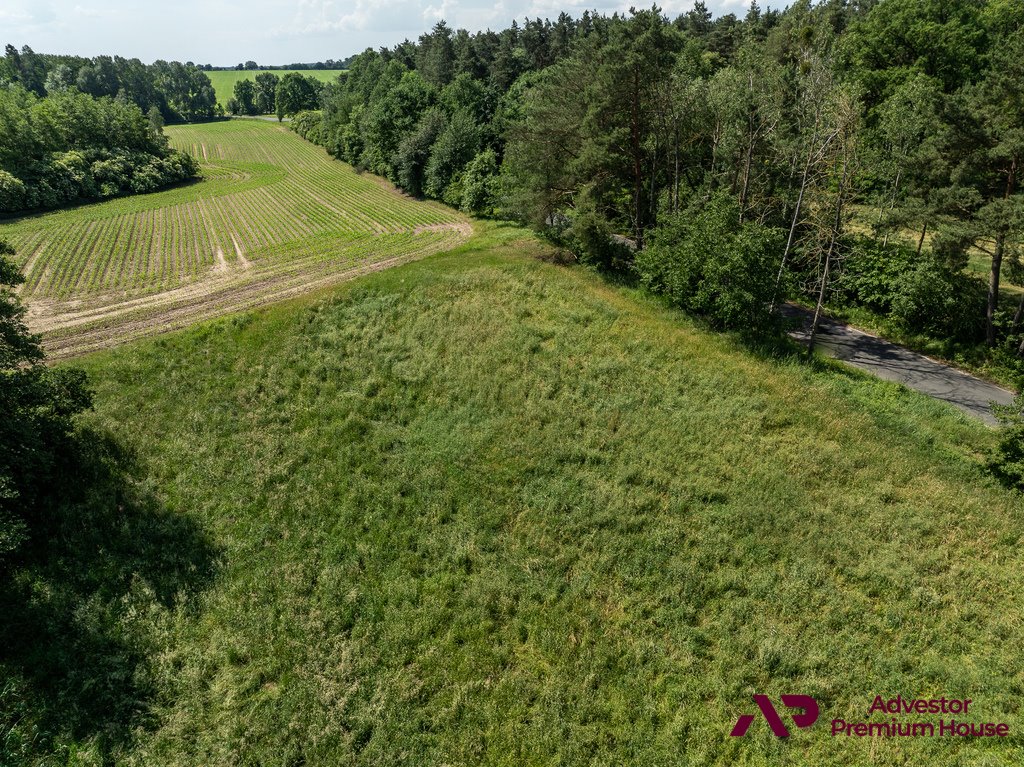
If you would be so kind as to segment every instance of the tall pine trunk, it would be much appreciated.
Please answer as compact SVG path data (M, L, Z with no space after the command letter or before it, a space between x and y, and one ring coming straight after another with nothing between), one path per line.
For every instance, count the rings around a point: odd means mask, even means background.
M849 168L848 146L843 148L843 171L837 191L836 206L835 214L831 229L829 243L826 253L822 278L807 346L808 355L813 351L829 279L831 263L833 259L842 224L842 213Z
M810 141L801 179L798 196L792 218L788 236L777 275L770 312L774 312L778 302L778 296L787 261L791 252L806 190L814 152L817 141L819 122L816 117L814 131Z
M894 184L889 206L889 212L891 213L895 206L899 183L901 178L902 168L898 169ZM887 246L889 235L888 228L883 238L883 247ZM879 223L880 224L883 216L880 210Z
M987 296L986 319L986 342L991 347L996 346L995 316L998 306L1001 266L1003 258L1005 245L1005 238L1003 234L998 234L992 259Z
M642 143L640 119L640 73L638 67L633 67L633 85L631 97L631 112L630 119L632 160L634 181L634 217L635 237L638 248L642 249L644 244L645 225L644 194L644 183L642 161Z
M990 347L994 347L997 341L995 325L995 317L998 306L1001 269L1006 243L1006 232L1000 232L997 236L991 267L988 290L986 312L986 342ZM1017 158L1014 158L1008 171L1004 199L1008 200L1014 191L1016 182Z

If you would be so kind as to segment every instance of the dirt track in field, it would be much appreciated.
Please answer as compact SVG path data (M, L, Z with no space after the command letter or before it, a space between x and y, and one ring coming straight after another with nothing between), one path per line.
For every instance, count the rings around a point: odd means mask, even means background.
M426 232L448 232L451 236L430 240L411 252L389 257L385 251L379 260L352 261L295 261L273 270L248 261L238 243L234 242L238 262L230 265L222 252L217 254L217 263L205 278L172 290L134 298L113 295L89 297L88 301L61 302L49 300L37 300L29 302L27 320L30 330L42 334L48 359L61 360L184 327L197 322L295 297L452 248L464 241L473 233L469 223L452 223L416 228L415 234Z

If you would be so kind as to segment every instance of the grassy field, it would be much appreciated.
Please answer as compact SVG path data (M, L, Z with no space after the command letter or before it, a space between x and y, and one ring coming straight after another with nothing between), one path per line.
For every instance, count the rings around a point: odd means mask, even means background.
M256 75L264 71L270 71L280 78L294 70L218 70L206 72L210 79L216 93L218 102L226 108L227 102L233 95L235 84L243 79L254 79ZM336 79L344 70L302 70L300 74L325 82L330 82Z
M757 349L707 331L636 292L607 285L587 271L537 260L545 248L513 228L489 226L466 245L334 289L83 358L98 393L90 427L125 445L136 466L116 489L84 483L82 505L46 544L48 566L15 572L0 596L31 607L0 626L8 659L0 702L7 707L6 749L55 749L54 763L168 765L1012 765L1024 760L1021 729L1024 508L980 468L993 434L945 406L881 381ZM889 721L866 713L874 696L972 698L971 721L1009 721L1012 739L832 738L830 719ZM728 737L738 715L753 712L753 694L812 694L822 707L819 724L781 741L758 718L746 738Z
M16 248L27 279L21 294L30 305L30 326L46 334L50 353L59 355L91 348L292 294L322 283L448 247L466 237L471 226L463 216L438 204L412 201L376 177L358 174L277 124L251 120L168 127L171 144L194 154L201 161L203 181L168 190L0 223L0 235Z

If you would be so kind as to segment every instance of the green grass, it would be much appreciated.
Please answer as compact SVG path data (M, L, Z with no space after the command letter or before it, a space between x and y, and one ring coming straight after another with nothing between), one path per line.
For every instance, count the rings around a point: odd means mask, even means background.
M425 245L451 237L452 231L416 231L420 228L465 220L440 204L415 202L367 175L361 175L279 125L257 121L226 121L167 128L172 146L191 152L201 161L203 181L164 191L0 222L0 236L15 246L27 278L21 295L27 300L116 302L130 297L164 292L242 268L255 267L250 276L263 276L281 269L301 269L327 259L334 263L369 263L402 251L414 233Z
M280 78L294 70L217 70L207 72L215 91L218 103L226 108L227 102L233 95L235 84L243 79L254 80L256 75L266 71L270 71ZM314 78L325 83L333 82L344 70L305 70L298 72L305 76Z
M462 248L359 280L332 291L82 359L98 392L91 424L139 454L128 507L99 568L68 557L49 575L17 573L35 615L64 595L60 573L110 573L68 598L67 632L82 631L89 653L64 638L69 668L36 681L34 659L49 657L49 642L26 637L23 664L6 664L5 710L20 712L12 732L39 749L63 743L54 764L70 761L158 765L547 765L1007 765L1020 763L1024 519L1020 499L994 484L980 466L993 434L947 407L888 383L747 348L731 337L713 334L637 292L609 286L589 272L537 260L544 248L516 229L494 226ZM1009 721L1011 740L832 739L829 719L863 720L875 695L971 697L974 721ZM822 706L819 725L778 741L758 719L743 740L727 735L753 694L812 694ZM50 542L92 558L95 548L56 536Z

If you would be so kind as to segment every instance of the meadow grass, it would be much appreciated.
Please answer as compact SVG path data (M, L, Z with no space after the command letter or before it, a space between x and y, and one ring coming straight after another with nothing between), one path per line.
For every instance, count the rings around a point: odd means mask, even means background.
M256 75L266 71L270 71L281 79L285 75L295 70L214 70L206 73L210 79L214 89L218 103L226 108L227 102L233 97L235 84L244 79L254 80ZM305 76L314 78L325 83L333 82L344 70L302 70L298 72Z
M186 524L176 545L154 546L150 535L106 581L78 595L67 631L108 639L117 652L94 651L50 698L38 694L31 676L7 664L7 697L25 707L19 728L38 727L40 744L59 744L59 762L190 765L905 765L1008 765L1022 762L1022 502L987 478L980 464L993 433L950 408L892 384L711 332L637 291L609 285L587 270L545 262L547 248L513 227L491 225L467 245L332 290L81 359L98 393L88 425L136 454L139 469L130 481L165 531L169 518ZM970 721L1009 721L1011 739L830 738L829 719L865 720L874 695L973 698ZM728 737L739 714L754 712L753 693L813 695L822 709L818 725L778 740L758 718L745 738ZM20 574L34 610L61 591L38 574ZM71 719L103 690L106 709ZM160 580L157 564L168 557L178 578Z

